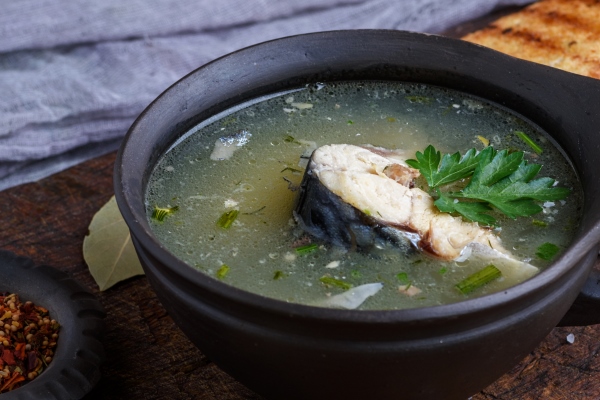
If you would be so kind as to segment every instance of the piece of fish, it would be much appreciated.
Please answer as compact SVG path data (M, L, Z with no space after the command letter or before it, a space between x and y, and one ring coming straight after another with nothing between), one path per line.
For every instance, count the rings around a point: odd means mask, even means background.
M359 146L343 144L321 146L313 152L300 187L300 193L294 215L301 227L313 236L349 250L367 251L384 243L391 243L407 252L415 249L425 252L443 260L456 260L465 251L493 250L506 259L514 260L515 269L525 269L533 275L537 268L515 259L509 251L503 247L499 238L491 229L439 211L434 205L434 199L426 192L414 186L414 181L421 174L403 161L410 157L401 150L391 150L369 146ZM472 244L481 245L467 247Z

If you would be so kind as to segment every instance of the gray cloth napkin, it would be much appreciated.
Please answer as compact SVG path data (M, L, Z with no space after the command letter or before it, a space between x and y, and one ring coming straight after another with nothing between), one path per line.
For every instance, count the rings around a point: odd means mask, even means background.
M364 28L393 29L438 33L461 22L479 17L501 6L527 4L530 0L395 0L216 0L23 0L4 3L0 10L0 190L23 183L37 180L88 159L116 149L133 120L156 96L181 77L205 63L234 50L274 38L315 31Z

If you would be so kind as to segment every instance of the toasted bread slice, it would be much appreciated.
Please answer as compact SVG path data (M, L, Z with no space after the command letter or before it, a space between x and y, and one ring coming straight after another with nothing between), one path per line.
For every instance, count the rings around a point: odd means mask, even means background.
M519 58L558 68L582 75L600 79L600 0L542 0L514 13L501 18L482 29L467 35L462 39L494 49Z

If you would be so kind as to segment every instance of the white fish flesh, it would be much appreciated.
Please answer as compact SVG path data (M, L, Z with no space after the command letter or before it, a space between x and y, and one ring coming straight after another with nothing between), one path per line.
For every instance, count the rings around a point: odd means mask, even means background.
M415 179L420 176L419 171L408 166L404 161L411 156L400 150L391 150L369 146L359 146L344 144L319 146L313 153L301 184L299 200L295 210L296 221L309 233L318 238L352 250L368 251L382 241L393 242L407 252L412 248L432 255L440 259L464 261L464 252L476 252L512 261L513 269L526 271L526 275L533 275L538 269L516 259L502 244L500 239L491 229L439 211L434 205L434 199L426 192L413 186Z

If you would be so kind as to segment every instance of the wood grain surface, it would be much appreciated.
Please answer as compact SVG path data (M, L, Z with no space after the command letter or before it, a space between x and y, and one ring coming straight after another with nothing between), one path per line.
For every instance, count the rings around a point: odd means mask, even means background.
M174 324L143 276L134 277L103 292L99 291L83 260L82 243L93 214L113 195L112 174L115 153L88 161L38 182L23 185L0 192L0 207L3 211L3 226L0 232L0 247L33 259L36 264L46 264L65 272L95 294L105 308L107 329L103 341L108 357L101 370L102 377L98 385L84 399L200 399L231 400L261 398L222 371L196 348ZM600 326L555 328L542 343L514 368L480 393L474 394L472 400L495 399L525 400L542 399L557 400L600 399ZM568 334L574 334L574 343L567 341Z

